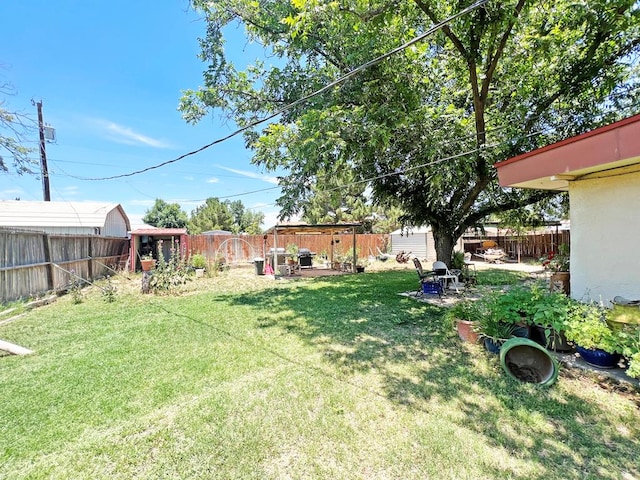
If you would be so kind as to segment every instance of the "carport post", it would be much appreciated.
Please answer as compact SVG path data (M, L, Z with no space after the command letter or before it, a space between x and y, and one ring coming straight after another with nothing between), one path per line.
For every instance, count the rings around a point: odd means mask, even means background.
M273 250L274 248L273 263L274 263L273 268L274 274L275 276L278 266L278 259L277 238L277 226L278 225L274 226L274 245Z

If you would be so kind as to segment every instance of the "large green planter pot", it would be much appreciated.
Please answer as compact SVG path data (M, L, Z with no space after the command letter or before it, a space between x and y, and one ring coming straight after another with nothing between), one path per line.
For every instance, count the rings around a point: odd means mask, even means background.
M552 355L544 347L533 341L526 338L511 338L504 343L500 350L500 362L505 372L511 377L520 381L537 384L543 386L550 386L557 380L559 369L558 363Z

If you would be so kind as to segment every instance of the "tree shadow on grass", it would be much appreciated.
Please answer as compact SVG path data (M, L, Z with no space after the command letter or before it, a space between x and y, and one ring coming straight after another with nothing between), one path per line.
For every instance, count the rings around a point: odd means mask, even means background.
M501 470L494 466L484 466L489 477L532 478L618 478L624 470L639 475L628 463L640 450L637 412L616 412L613 420L586 396L521 383L511 379L502 372L498 360L478 347L461 344L450 325L443 323L443 309L397 295L413 284L414 276L405 271L322 278L267 289L247 295L224 295L216 300L247 308L255 314L255 325L267 338L274 333L296 336L322 355L324 362L335 367L329 374L348 382L356 375L374 371L382 380L382 391L372 392L406 408L429 412L434 402L455 405L457 412L450 421L484 436L488 443L538 467L539 476ZM313 364L308 367L322 371L324 367Z

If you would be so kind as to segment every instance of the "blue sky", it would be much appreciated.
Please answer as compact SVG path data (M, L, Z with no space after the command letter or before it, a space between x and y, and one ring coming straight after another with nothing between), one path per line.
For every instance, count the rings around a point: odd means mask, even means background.
M16 94L5 98L5 109L22 111L37 120L37 111L31 100L42 101L44 121L56 129L57 141L46 145L52 201L103 201L121 203L135 226L157 198L178 203L188 214L209 197L242 201L246 208L265 213L265 227L274 225L278 209L273 205L280 192L273 173L267 173L250 163L251 152L245 149L240 135L176 163L139 175L108 181L80 180L83 176L93 178L125 174L170 160L229 134L237 128L215 115L206 117L196 126L186 124L177 109L182 90L200 87L205 66L197 57L199 50L198 38L204 35L205 23L195 12L188 10L188 0L112 0L108 1L36 0L2 0L0 4L0 78L14 86ZM0 200L43 200L43 187L39 177L0 173ZM236 64L245 65L263 56L261 47L246 44L241 31L234 31L226 46ZM29 146L37 148L37 132L33 133ZM272 188L259 193L245 193ZM39 158L37 150L32 157Z

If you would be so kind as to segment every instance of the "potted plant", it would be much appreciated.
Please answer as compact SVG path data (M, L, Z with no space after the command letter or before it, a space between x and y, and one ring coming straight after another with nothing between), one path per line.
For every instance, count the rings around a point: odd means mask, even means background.
M290 265L294 265L297 263L298 259L297 254L299 250L299 248L297 244L290 243L292 244L288 244L286 248L286 252L289 256L288 260L287 258L287 263Z
M140 261L141 267L143 271L150 271L154 269L155 267L156 262L154 258L153 258L151 254L147 254L140 257Z
M487 313L478 320L477 331L483 340L485 348L490 352L495 354L499 354L501 345L513 336L515 328L513 324L504 322L489 310Z
M570 292L570 254L569 245L565 244L560 244L557 252L550 252L547 256L542 258L542 264L546 270L551 271L550 284L551 291L558 290L568 295Z
M367 267L368 261L366 258L358 258L358 262L356 266L356 272L359 273L363 273L365 270L366 265Z
M488 307L494 316L502 322L513 325L513 335L528 338L530 334L529 327L531 323L534 302L537 295L539 294L538 289L521 286L514 286L503 292L495 293L488 298Z
M571 299L561 292L553 291L537 296L532 306L533 320L532 330L536 341L547 348L556 351L564 352L571 351L572 347L568 342L564 332L565 332L572 317L575 313L575 309L579 307L578 302Z
M570 319L567 324L565 334L568 339L576 344L576 350L587 363L602 368L612 368L616 367L621 357L620 353L622 349L616 333L607 323L605 319L605 308L595 304L576 303L572 310Z
M461 340L476 344L480 338L477 330L479 326L478 320L485 314L483 306L481 302L467 299L457 303L447 310L445 314L445 319L455 326L457 332Z
M191 265L195 272L196 277L202 277L204 274L207 265L207 261L205 256L201 254L195 254L190 257L190 261Z

